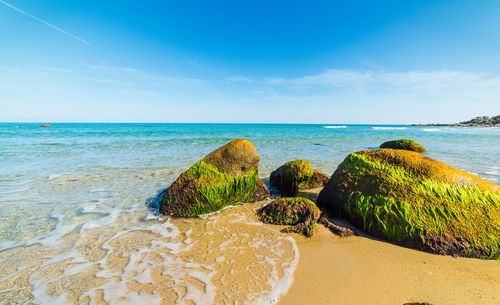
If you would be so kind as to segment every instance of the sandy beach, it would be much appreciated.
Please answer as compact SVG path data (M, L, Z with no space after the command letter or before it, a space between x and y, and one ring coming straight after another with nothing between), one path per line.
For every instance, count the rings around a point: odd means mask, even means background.
M436 255L398 246L366 235L340 238L324 227L320 225L310 239L297 234L293 234L298 246L300 258L294 274L294 281L287 294L280 299L279 305L311 304L360 305L380 304L393 305L401 305L408 302L427 302L440 305L463 304L500 304L500 262L493 260L485 260ZM311 198L315 192L310 192L307 196Z

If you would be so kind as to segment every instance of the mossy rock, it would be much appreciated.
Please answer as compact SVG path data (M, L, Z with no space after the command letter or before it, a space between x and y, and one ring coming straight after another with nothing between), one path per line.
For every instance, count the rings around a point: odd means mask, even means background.
M343 237L357 235L354 231L348 228L338 226L323 216L320 210L310 199L299 197L278 198L262 208L258 212L259 218L265 223L279 225L290 225L281 231L286 233L293 232L305 235L307 238L313 235L315 224L318 223L322 224L334 233Z
M299 187L299 191L312 189L322 187L324 187L331 177L319 170L313 170L313 174L309 180L301 186Z
M399 140L387 141L380 145L380 148L385 148L396 149L413 151L421 153L422 152L427 152L427 151L422 145L417 142L413 140L407 139L397 139Z
M322 187L329 181L329 176L318 170L313 170L309 162L305 160L294 160L283 165L271 173L270 178L270 185L275 188L278 192L284 196L297 196L298 191L311 189L313 188Z
M390 149L378 149L366 150L350 154L338 167L325 187L318 196L317 205L332 216L347 219L366 232L398 244L434 253L480 258L500 258L500 187L492 183L416 152Z
M238 202L250 202L264 199L270 195L264 182L259 179L258 163L260 159L259 155L252 143L245 139L236 139L214 151L198 162L181 175L162 195L160 203L160 213L176 216L194 216L214 212Z
M292 226L281 230L284 232L294 232L308 236L312 236L316 222L317 222L321 215L320 209L309 199L298 197L291 198L281 198L273 201L259 210L258 215L262 222L277 225L287 225Z
M259 178L257 181L256 186L253 192L253 194L251 200L252 202L257 201L261 201L271 197L271 195L267 186L264 181L263 181Z

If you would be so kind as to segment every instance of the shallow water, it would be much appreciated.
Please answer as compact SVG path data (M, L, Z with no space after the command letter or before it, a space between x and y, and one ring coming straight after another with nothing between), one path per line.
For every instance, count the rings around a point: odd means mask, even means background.
M263 177L285 162L297 158L307 159L316 168L331 174L349 152L376 147L385 141L398 138L414 138L429 150L428 155L498 184L500 179L500 128L487 128L333 125L248 125L226 124L52 124L52 128L40 128L39 124L5 123L0 127L0 303L22 303L129 304L133 303L162 304L260 303L277 299L290 285L298 254L293 240L272 227L258 224L253 210L264 203L237 206L204 218L183 220L156 216L147 209L158 192L173 182L180 173L211 151L235 138L245 137L252 141L261 155L260 171Z

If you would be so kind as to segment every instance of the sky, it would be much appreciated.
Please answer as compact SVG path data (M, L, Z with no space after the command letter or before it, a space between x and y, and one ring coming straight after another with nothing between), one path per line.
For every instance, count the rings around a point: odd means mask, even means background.
M0 122L162 122L364 124L454 123L478 116L500 114L500 1L425 1L270 1L186 1L0 0Z

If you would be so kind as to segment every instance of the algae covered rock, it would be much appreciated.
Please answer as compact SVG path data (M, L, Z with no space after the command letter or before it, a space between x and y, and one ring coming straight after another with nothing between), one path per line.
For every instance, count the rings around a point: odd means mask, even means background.
M304 190L322 187L324 187L331 177L319 170L313 170L313 174L311 178L304 184L300 187L299 186L299 190Z
M258 212L259 218L265 223L279 225L291 225L281 231L286 233L293 232L302 234L308 237L313 235L315 224L318 223L322 224L333 232L343 237L357 234L351 229L338 226L328 220L326 217L322 216L322 212L320 210L310 199L299 197L278 198L262 208Z
M500 254L500 187L492 183L436 160L412 151L385 149L366 150L350 154L339 166L317 199L317 205L332 216L345 218L372 235L403 245L434 253L455 255L480 258L498 258Z
M259 210L258 214L262 222L271 224L282 225L290 225L290 227L283 229L282 232L294 232L308 236L312 236L314 230L315 224L321 215L320 209L309 199L298 197L294 197L292 198L281 198L273 201Z
M194 216L217 211L224 207L240 202L248 202L262 199L269 194L266 186L258 177L258 164L260 157L252 143L245 139L236 139L214 151L198 162L182 174L178 178L162 195L160 203L160 213L176 216Z
M427 151L422 145L417 142L413 140L407 139L398 139L400 140L387 141L380 145L380 148L385 148L396 149L413 151L421 153L422 152L427 152Z
M313 170L309 162L305 160L295 160L287 163L272 172L270 176L270 185L277 189L283 196L296 196L299 190L305 190L324 186L328 182L329 176L318 170Z
M267 186L264 181L263 181L259 178L257 181L256 186L253 192L252 199L251 197L250 201L261 201L271 197L271 195Z

